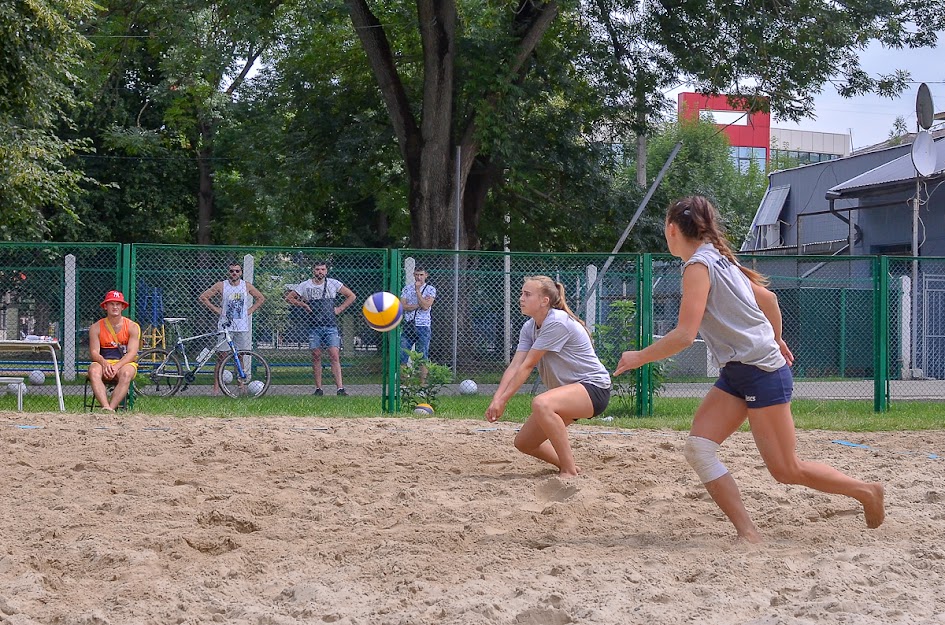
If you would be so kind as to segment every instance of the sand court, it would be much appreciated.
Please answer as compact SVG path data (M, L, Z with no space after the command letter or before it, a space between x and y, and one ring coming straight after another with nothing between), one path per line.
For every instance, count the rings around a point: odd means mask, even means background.
M548 468L512 447L516 424L481 420L272 418L212 419L0 412L2 488L0 492L0 623L18 625L217 623L285 625L307 623L381 624L734 623L755 625L945 623L945 432L848 433L799 431L798 451L803 458L824 461L858 478L886 483L887 521L879 530L867 530L857 501L777 483L766 472L749 434L738 433L722 446L721 456L738 481L747 505L768 542L758 547L733 543L734 533L681 456L685 432L628 430L579 424L572 428L572 443L582 476L564 483Z

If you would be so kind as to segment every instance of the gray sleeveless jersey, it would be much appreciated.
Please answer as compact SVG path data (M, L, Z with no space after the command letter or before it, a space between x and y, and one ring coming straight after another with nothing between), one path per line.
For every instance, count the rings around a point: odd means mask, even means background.
M773 328L757 304L750 281L740 269L726 258L710 243L703 243L685 264L683 270L692 263L701 263L709 269L710 285L706 307L699 333L705 341L715 365L720 367L729 362L738 362L756 366L767 371L776 370L787 364L775 340Z

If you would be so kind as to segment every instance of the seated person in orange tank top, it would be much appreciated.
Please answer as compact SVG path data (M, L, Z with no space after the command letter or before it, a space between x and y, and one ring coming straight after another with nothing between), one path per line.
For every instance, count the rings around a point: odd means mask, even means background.
M121 314L129 306L120 291L114 290L108 292L100 306L106 311L106 316L89 327L89 341L91 361L88 372L89 383L96 399L102 407L103 411L114 412L128 394L129 387L137 372L137 359L141 334L139 325ZM115 384L110 400L106 389L106 383Z

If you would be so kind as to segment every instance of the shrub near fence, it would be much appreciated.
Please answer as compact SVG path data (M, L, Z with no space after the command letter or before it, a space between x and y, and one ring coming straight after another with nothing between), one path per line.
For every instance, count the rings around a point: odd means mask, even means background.
M544 274L564 284L570 307L586 321L592 332L607 327L607 338L597 346L605 363L636 342L644 346L676 325L680 293L680 261L665 255L615 254L610 268L596 286L600 272L611 257L605 254L550 254L424 250L369 250L147 245L0 244L0 338L18 338L23 334L52 334L63 344L61 366L67 393L80 393L88 362L87 327L102 315L98 304L107 289L123 288L133 305L128 314L141 323L147 345L171 345L163 317L185 317L184 332L194 334L214 330L217 317L197 301L201 292L224 278L229 262L241 263L246 277L268 298L253 320L253 345L273 366L272 395L311 395L314 384L304 318L283 299L287 288L309 278L314 260L327 260L331 275L356 292L356 303L338 319L342 337L341 360L345 386L357 394L382 398L379 409L398 410L399 330L382 335L367 326L359 311L366 296L383 289L399 294L417 265L427 269L438 294L432 312L431 359L451 369L453 380L443 393L456 393L459 381L473 379L482 395L493 391L514 352L524 319L517 299L525 276ZM882 411L890 399L945 399L945 259L935 258L753 256L741 260L769 276L783 308L784 335L795 354L796 398L870 401ZM717 375L703 344L699 342L664 364L658 376L650 366L622 380L632 388L629 411L646 415L665 397L702 397ZM26 353L0 362L0 375L27 375L35 368L51 373L50 363L30 361ZM635 301L636 313L630 322L610 323L617 302ZM210 393L210 370L200 374L188 393ZM55 406L53 392L48 382L27 394ZM335 389L326 354L323 358L323 383L329 395ZM625 337L613 337L611 329L620 324L627 328ZM536 375L523 390L540 391Z

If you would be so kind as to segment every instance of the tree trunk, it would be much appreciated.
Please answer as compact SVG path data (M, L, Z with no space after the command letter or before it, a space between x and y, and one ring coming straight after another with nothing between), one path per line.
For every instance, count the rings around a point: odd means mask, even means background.
M489 191L500 179L501 169L487 158L479 158L473 166L467 179L463 197L463 237L461 241L462 249L476 250L481 249L481 242L479 238L478 227Z
M636 138L636 183L642 188L647 187L647 140L645 135L639 134Z
M199 176L197 244L206 245L211 243L210 228L210 223L213 217L214 199L212 161L213 145L213 131L209 122L201 121L199 125L200 141L197 157Z
M478 246L478 223L489 187L498 180L498 176L486 175L467 193L466 183L479 152L474 114L460 124L461 169L457 180L455 156L453 95L457 13L455 0L416 0L423 53L423 89L420 124L414 117L407 94L400 79L383 25L372 13L365 0L347 0L352 22L361 41L389 113L408 175L408 198L411 220L410 244L414 247L451 249L454 245L456 184L463 201L461 247ZM515 79L527 72L527 62L558 12L557 1L548 1L536 6L532 0L522 0L517 14L519 43L511 59L497 59L498 65ZM500 96L495 93L485 95L488 103L495 104Z

